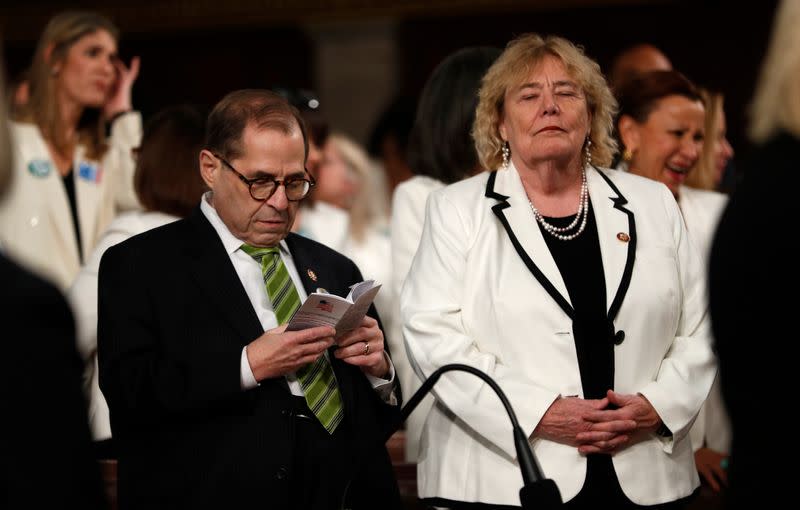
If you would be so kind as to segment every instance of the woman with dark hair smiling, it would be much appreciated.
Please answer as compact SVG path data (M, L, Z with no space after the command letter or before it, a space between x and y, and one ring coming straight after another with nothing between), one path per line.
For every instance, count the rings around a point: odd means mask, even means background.
M689 232L696 243L703 257L707 257L714 231L727 199L725 195L714 191L692 188L684 184L691 172L695 172L704 148L705 132L705 106L699 89L681 74L675 71L654 71L637 76L619 91L620 109L616 126L623 150L621 167L632 173L661 182L668 187L677 200Z

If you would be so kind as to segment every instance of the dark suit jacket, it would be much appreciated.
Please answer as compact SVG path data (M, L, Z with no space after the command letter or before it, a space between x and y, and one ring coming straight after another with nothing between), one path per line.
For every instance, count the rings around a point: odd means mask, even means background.
M105 508L105 503L99 469L92 454L86 404L81 387L83 367L75 345L75 332L73 318L65 300L56 288L24 270L0 255L0 320L4 328L2 361L0 365L0 398L3 408L0 424L0 509L29 508Z
M191 217L139 235L108 250L101 261L99 280L99 311L98 340L101 387L110 407L112 432L119 445L119 500L121 508L288 508L292 497L289 490L293 460L293 421L289 413L291 396L284 377L265 380L255 390L240 390L240 360L242 348L264 332L216 232L198 208ZM369 480L362 480L360 472L354 472L349 494L352 500L376 507L399 507L399 495L383 440L396 424L400 409L383 403L359 369L331 358L345 405L345 423L354 434L353 455ZM361 280L361 274L349 259L314 241L290 234L286 241L307 292L320 287L345 296L349 286ZM318 281L311 281L307 269L317 274Z

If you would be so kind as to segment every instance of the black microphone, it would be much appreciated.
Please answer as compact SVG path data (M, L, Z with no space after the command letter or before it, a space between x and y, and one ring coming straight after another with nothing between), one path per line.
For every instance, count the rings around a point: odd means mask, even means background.
M511 405L503 391L493 379L479 369L463 364L449 364L439 368L428 378L408 401L401 411L401 420L404 422L419 403L430 391L444 372L453 371L468 372L480 378L490 386L498 396L506 410L512 424L516 451L524 484L519 493L522 508L526 510L560 508L562 504L561 495L554 481L545 479L530 447L527 437L521 428Z

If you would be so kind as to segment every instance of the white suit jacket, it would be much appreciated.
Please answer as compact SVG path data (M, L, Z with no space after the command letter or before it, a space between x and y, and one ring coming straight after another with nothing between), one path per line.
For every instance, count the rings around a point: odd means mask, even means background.
M565 285L532 214L517 170L512 166L505 170L481 174L433 193L429 199L423 236L401 296L405 338L412 363L424 377L447 363L463 363L479 368L494 378L508 396L525 431L531 435L544 413L558 396L583 395L572 330L571 307ZM613 455L613 463L623 491L635 503L646 505L668 502L689 494L699 485L688 431L716 375L704 299L703 267L687 234L675 200L663 184L618 171L586 169L590 197L596 220L605 277L610 325L609 338L616 338L614 390L624 393L640 393L647 398L674 435L670 438L652 436ZM500 402L489 387L471 375L450 372L433 388L437 401L426 422L418 468L419 496L510 505L519 504L518 491L523 484L516 461L511 427ZM536 438L530 442L546 477L555 479L565 502L581 491L587 463L575 447Z
M416 175L396 186L392 201L391 231L392 284L391 291L397 297L394 320L390 325L391 334L387 337L405 400L409 399L421 385L421 381L410 365L403 340L399 300L400 291L405 280L420 242L425 216L425 206L430 193L445 186L443 182L428 176ZM416 463L419 455L419 442L425 419L433 403L433 397L427 395L405 422L405 453L407 462Z
M706 265L710 259L710 251L717 225L727 203L727 196L721 193L682 186L680 192L678 201L688 232L697 245ZM691 430L692 443L695 450L705 446L725 455L730 453L732 434L730 421L724 403L718 378L716 378L706 401L701 409Z
M80 268L81 256L86 260L103 232L118 211L139 208L133 185L134 162L131 153L132 148L138 146L141 136L141 116L134 111L120 116L113 124L108 149L101 162L84 159L84 148L79 146L76 151L73 166L78 219L83 253L78 254L78 246L67 194L60 174L52 161L41 133L36 125L27 123L11 123L11 132L14 145L14 161L12 182L7 194L0 202L0 244L17 262L51 281L63 291L71 285Z

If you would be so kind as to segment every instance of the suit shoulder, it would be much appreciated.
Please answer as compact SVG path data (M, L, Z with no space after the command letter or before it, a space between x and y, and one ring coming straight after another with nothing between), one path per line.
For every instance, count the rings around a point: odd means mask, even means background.
M669 193L669 189L661 182L634 174L624 170L605 168L597 168L597 171L609 178L614 184L618 186L623 195L638 193L652 193L660 196L665 193Z
M394 198L403 197L414 197L421 194L426 194L446 186L443 182L428 176L416 175L411 178L398 184L394 192Z
M680 215L677 203L674 196L668 187L662 182L633 174L624 170L608 169L601 168L597 170L610 179L617 191L624 197L631 208L639 214L649 214L654 211L653 204L662 204L663 210L668 210L668 215Z
M481 172L481 173L445 186L431 193L432 196L443 197L452 202L474 204L476 199L477 200L485 195L488 181L493 172Z
M712 207L723 207L728 202L728 196L723 193L711 190L705 190L683 186L680 192L682 196L690 197L694 200L705 203Z
M329 263L339 265L348 265L355 266L354 262L346 256L339 252L319 242L295 233L290 232L286 238L286 242L292 252L299 250L305 253L309 253L313 254L315 258L325 259Z
M178 252L180 247L180 240L187 239L189 226L187 220L183 219L150 229L132 236L108 248L103 256L103 260L120 257L124 259L130 257L146 257L150 255L160 257L167 253Z

